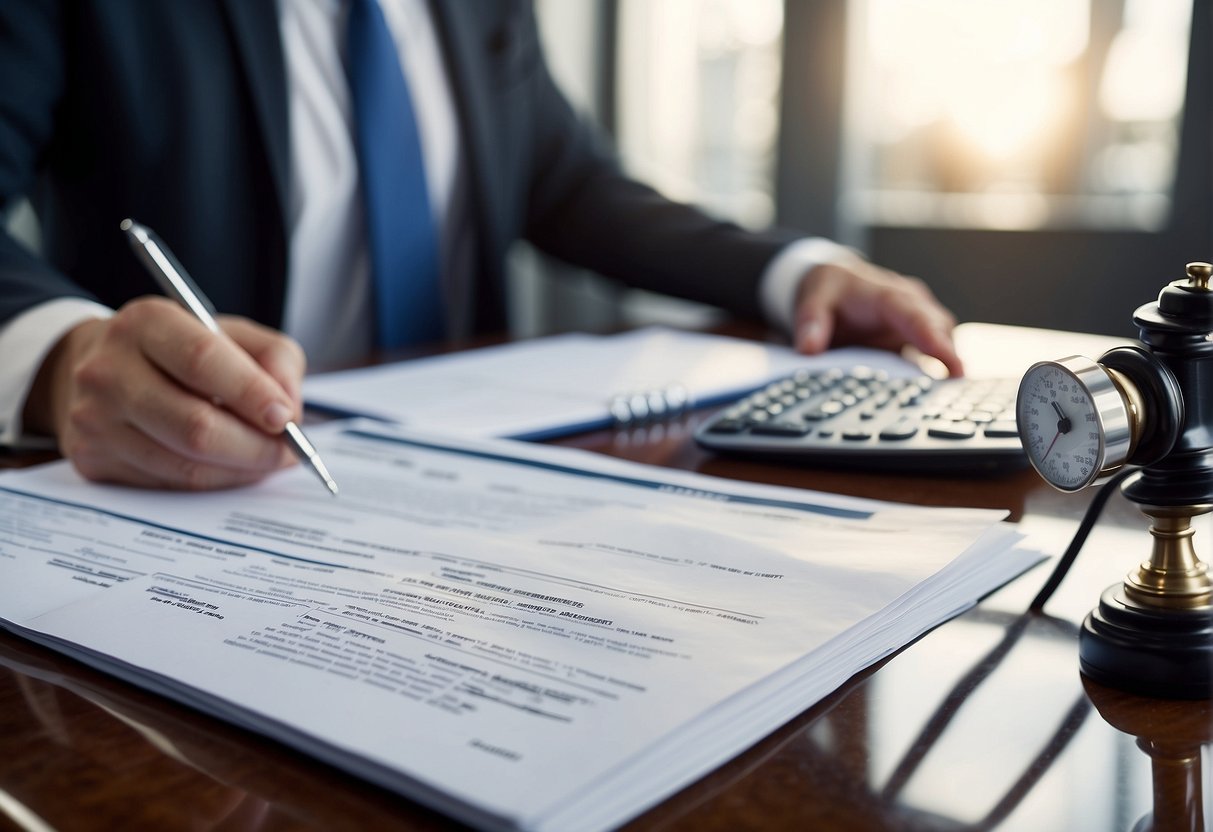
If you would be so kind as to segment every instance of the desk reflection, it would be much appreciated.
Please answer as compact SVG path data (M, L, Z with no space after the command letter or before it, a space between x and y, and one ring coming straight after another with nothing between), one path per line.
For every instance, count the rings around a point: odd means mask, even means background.
M1213 809L1213 774L1205 773L1210 771L1210 753L1213 749L1213 702L1149 699L1103 686L1084 678L1084 689L1104 720L1115 728L1137 738L1137 745L1151 761L1153 796L1152 811L1143 816L1133 828L1134 832L1181 832L1213 829L1208 812Z
M755 817L779 818L770 828L894 830L1007 830L1011 832L1104 832L1133 829L1136 819L1151 811L1150 760L1136 748L1132 738L1112 729L1095 715L1076 666L1077 626L1072 622L1036 615L976 609L935 631L853 683L827 706L809 713L729 766L734 776L717 775L650 815L655 824L637 823L632 828L711 829L760 828L746 821Z
M1000 692L997 718L980 710L992 706L981 688L1008 662L1014 663L1013 650L1025 635L1046 640L1076 638L1075 626L1061 620L1025 614L1015 617L982 611L968 618L965 625L986 631L969 633L974 649L992 635L1002 631L994 645L953 684L886 779L878 795L884 805L900 804L915 814L939 811L963 815L968 829L993 829L1017 814L1021 804L1078 733L1092 706L1080 689L1069 708L1056 715L1058 699L1054 688L1048 709L1032 701L1029 690L1046 679L1029 679L1030 684L1003 701L1006 692ZM963 748L941 752L945 766L958 769L949 777L939 778L930 774L931 753L962 728L963 720L976 718L987 726L1003 723L1019 735L1015 751L997 756L997 765L987 765L989 749L957 766L958 758L971 756ZM1008 785L1000 796L996 785L1006 780ZM947 672L944 661L934 665L940 672ZM929 788L916 787L915 782L927 782ZM945 820L954 821L961 819L952 815ZM964 632L952 635L964 639Z
M0 763L0 829L7 829L6 819L22 830L241 830L245 832L286 829L360 830L394 828L417 830L451 829L455 826L443 817L265 739L133 687L0 632L0 731L6 756Z

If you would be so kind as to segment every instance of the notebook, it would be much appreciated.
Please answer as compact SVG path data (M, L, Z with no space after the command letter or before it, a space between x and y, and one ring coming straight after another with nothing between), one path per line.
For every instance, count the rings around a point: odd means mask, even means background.
M833 350L825 356L806 357L786 346L650 326L616 335L566 334L382 366L308 376L303 386L307 406L341 416L365 416L415 427L473 436L540 440L619 424L665 418L692 408L721 403L753 391L801 367L863 364L897 372L913 372L913 364L889 352L860 348Z

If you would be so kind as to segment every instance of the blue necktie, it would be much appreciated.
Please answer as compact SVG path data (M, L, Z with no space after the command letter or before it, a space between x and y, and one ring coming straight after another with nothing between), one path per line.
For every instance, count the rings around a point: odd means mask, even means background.
M438 249L416 121L409 92L400 67L398 52L376 0L350 0L347 34L347 69L355 114L356 140L366 216L376 308L376 345L387 348L440 339L444 330L443 302L440 294Z

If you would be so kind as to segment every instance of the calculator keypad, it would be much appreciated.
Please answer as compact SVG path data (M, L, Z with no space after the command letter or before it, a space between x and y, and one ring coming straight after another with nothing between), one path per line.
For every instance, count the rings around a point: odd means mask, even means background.
M990 469L1022 467L1026 462L1018 436L1014 415L1017 380L1008 379L936 379L926 376L891 378L887 373L864 367L801 372L774 382L724 408L698 430L695 439L709 449L753 455L786 457L809 463L921 469L966 467Z

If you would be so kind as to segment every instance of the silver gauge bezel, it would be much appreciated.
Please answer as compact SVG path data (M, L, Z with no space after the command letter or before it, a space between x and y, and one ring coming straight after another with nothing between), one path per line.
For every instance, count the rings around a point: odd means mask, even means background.
M1106 368L1091 359L1077 355L1057 360L1037 362L1028 369L1020 383L1016 404L1016 417L1019 422L1020 436L1030 463L1045 480L1060 491L1075 492L1088 486L1100 477L1117 469L1127 460L1132 447L1133 434L1130 408L1117 382ZM1021 418L1024 394L1030 383L1045 368L1063 372L1082 388L1095 414L1098 443L1096 462L1089 474L1075 483L1059 482L1040 468L1030 449L1029 437L1025 436Z

